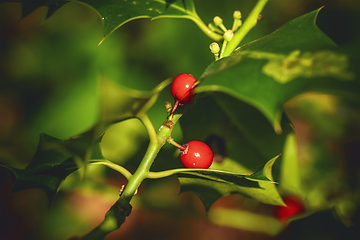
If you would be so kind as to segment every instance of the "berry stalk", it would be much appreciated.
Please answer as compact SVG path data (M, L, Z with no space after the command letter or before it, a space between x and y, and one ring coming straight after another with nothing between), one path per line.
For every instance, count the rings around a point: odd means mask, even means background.
M171 144L176 147L182 151L185 151L186 149L186 147L174 141L174 139L170 137L167 141Z

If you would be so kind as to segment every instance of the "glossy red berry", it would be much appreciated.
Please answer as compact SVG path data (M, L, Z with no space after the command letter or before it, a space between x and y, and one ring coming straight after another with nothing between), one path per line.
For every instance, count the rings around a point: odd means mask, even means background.
M191 75L186 73L181 73L183 74L180 74L176 77L174 79L171 86L171 92L175 99L175 100L179 101L179 103L183 104L187 104L191 102L195 95L193 91L194 87L194 85L197 81L195 77Z
M305 208L304 204L301 199L300 199L296 196L290 195L283 198L284 203L288 206L277 206L275 209L275 214L276 218L280 220L283 224L284 223L290 218L305 212Z
M209 146L206 144L200 141L199 141L194 140L189 142L184 145L185 149L185 150L181 151L180 159L184 167L189 168L195 168L208 169L211 165L213 161L213 153Z

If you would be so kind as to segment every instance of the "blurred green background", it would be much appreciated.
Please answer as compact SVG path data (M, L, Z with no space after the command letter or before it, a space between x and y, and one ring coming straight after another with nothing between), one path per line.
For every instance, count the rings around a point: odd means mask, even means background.
M65 139L89 129L97 121L98 105L97 83L100 76L129 88L140 90L150 90L168 77L173 77L180 73L187 72L198 78L213 59L208 47L211 42L192 21L181 19L140 19L127 23L112 34L98 47L102 34L102 24L97 14L86 6L74 3L67 3L45 22L47 7L41 7L21 20L21 8L19 3L4 3L0 2L0 163L22 169L29 163L38 143L38 130L58 138ZM117 199L119 188L126 183L124 178L117 173L103 167L90 167L85 180L81 181L75 172L64 182L56 199L49 208L45 193L37 189L29 190L9 195L11 179L9 172L1 169L1 224L0 239L64 239L85 234L101 222L107 210ZM300 97L289 102L286 106L295 126L299 145L299 157L304 186L309 194L308 199L314 205L323 203L322 195L331 195L333 188L359 189L359 134L359 106L353 106L330 96L313 95ZM163 180L143 182L139 196L134 198L133 205L135 209L121 229L109 235L107 239L243 239L274 239L268 229L244 230L211 221L211 210L208 217L200 201L193 193L178 194L179 188L176 178L168 178ZM244 43L254 40L272 32L288 21L325 5L318 18L318 26L338 44L350 46L360 40L360 3L356 0L273 0L268 3L263 12L264 19L245 38ZM283 239L345 239L356 235L358 211L351 201L338 211L350 212L349 216L356 220L350 223L349 219L342 219L347 227L327 211L295 222L281 235L274 238ZM105 156L116 163L124 164L134 171L144 152L148 141L145 129L138 120L128 120L111 127L104 137L102 145ZM243 1L195 1L196 10L206 24L216 15L222 17L226 26L232 26L232 12L239 9L245 18L257 1ZM245 211L270 217L274 208L237 195L221 198L211 209L230 208L239 213L238 218L245 218L251 222L251 216L241 213ZM157 129L166 117L163 107L164 101L173 101L170 93L166 91L149 113ZM346 155L347 162L336 162L336 155ZM173 137L181 142L181 132L178 128ZM162 156L172 155L174 151L168 150ZM321 191L329 194L318 195Z

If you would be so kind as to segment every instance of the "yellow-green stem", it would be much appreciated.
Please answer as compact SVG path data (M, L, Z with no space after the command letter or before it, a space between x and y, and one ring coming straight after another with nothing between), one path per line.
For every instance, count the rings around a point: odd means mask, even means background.
M197 16L190 15L186 17L193 21L205 34L213 40L216 41L221 41L223 37L219 34L212 30Z
M128 183L122 193L118 201L122 205L130 204L129 203L135 192L138 188L142 182L147 176L147 175L150 170L151 166L159 151L166 142L171 136L172 129L163 124L160 128L157 134L157 140L149 143L147 150L139 166L136 171L129 179ZM174 125L181 116L181 114L175 114L172 120Z
M228 41L224 40L222 46L220 54L219 59L223 58L226 47L228 43Z
M172 120L172 124L164 123L155 135L152 125L146 114L138 116L142 121L149 132L150 138L150 142L146 152L139 166L133 175L122 167L116 168L118 171L123 173L128 179L128 183L120 195L120 197L107 213L102 223L88 234L81 238L83 240L93 240L102 239L111 232L119 228L131 211L131 207L130 202L136 191L144 179L147 178L152 164L156 157L159 151L169 138L171 138L171 133L173 128L167 126L174 126L182 115L183 114L174 114ZM98 164L108 164L102 161ZM110 167L114 168L113 164L109 163Z
M157 142L157 135L153 125L150 120L147 114L141 114L141 115L137 117L141 120L145 127L149 135L150 141L150 143L154 143Z
M259 0L246 20L242 25L238 31L234 34L233 38L229 43L226 48L224 52L223 57L225 57L229 55L238 47L240 43L247 34L252 28L256 26L258 19L259 15L265 6L268 1L269 0Z

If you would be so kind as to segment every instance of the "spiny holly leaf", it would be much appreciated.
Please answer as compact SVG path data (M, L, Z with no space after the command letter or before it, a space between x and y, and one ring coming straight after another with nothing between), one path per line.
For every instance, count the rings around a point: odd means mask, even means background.
M266 118L254 107L224 93L215 92L196 101L196 107L192 108L185 114L181 117L180 122L183 130L184 142L196 139L206 142L211 148L216 156L225 160L216 165L217 169L228 171L242 171L240 170L234 170L232 166L227 164L231 161L247 170L239 173L251 173L257 170L266 163L267 160L278 154L283 152L283 147L287 134L292 131L289 121L284 115L282 126L283 131L280 135L276 133Z
M96 11L100 16L104 26L104 37L100 43L110 34L125 23L135 19L144 18L150 18L154 19L159 18L180 18L197 19L199 18L195 10L194 4L192 0L100 0L102 1L96 0L41 0L35 1L21 0L22 8L22 17L26 16L39 7L43 6L47 6L48 8L47 18L51 16L54 12L63 6L66 2L76 2L87 5Z
M289 120L284 116L282 123L283 132L277 135L268 120L256 109L250 105L228 95L223 93L213 93L208 96L202 98L196 101L196 107L189 110L180 120L184 135L184 142L192 139L196 139L204 141L211 147L215 155L215 159L221 159L217 162L214 162L211 168L216 170L229 171L242 175L252 173L267 163L263 160L283 152L284 143L287 135L292 132ZM261 201L274 204L280 204L277 200L281 199L273 183L263 182L258 185L267 189L267 191L257 190L253 187L251 193L253 197ZM219 197L226 193L214 191L209 191L203 186L199 191L201 196L206 196L207 191L214 200L208 202L208 207ZM270 168L262 168L267 169L268 173L258 172L253 176L258 178L270 175ZM218 189L227 189L225 184Z
M228 57L215 62L208 67L201 77L201 83L197 88L197 92L208 91L221 91L248 103L258 109L270 122L277 132L281 131L280 123L283 104L290 99L305 92L320 92L334 94L338 94L342 96L357 98L360 91L360 81L348 67L352 60L352 56L341 53L332 41L316 27L315 22L319 9L303 16L293 20L271 34L265 37L241 47Z
M192 0L117 0L104 0L100 1L96 0L81 0L76 2L84 3L97 11L103 21L104 27L104 38L105 38L122 25L132 20L142 18L153 18L151 19L168 17L175 18L185 18L198 17Z
M119 85L102 79L100 88L101 110L99 123L92 129L85 133L67 140L63 140L55 138L41 132L38 148L31 162L26 169L17 169L8 167L13 173L15 177L15 182L12 191L17 192L32 188L39 188L44 190L47 194L50 203L57 192L62 181L71 173L79 169L85 170L85 166L89 164L102 164L115 169L123 173L127 179L130 175L127 171L105 159L102 155L99 144L101 137L97 138L109 124L129 118L135 117L146 112L152 105L156 101L158 92L170 83L170 80L166 80L152 91L148 92L144 92L126 89L126 90Z
M38 8L42 6L47 6L48 8L48 10L46 18L49 18L54 12L60 8L66 3L69 1L59 0L39 0L33 1L27 0L23 0L21 1L22 11L22 17L24 17L26 16Z
M237 193L242 194L268 204L280 205L284 205L281 198L276 189L272 176L271 170L274 163L278 156L269 161L261 170L251 175L243 175L234 173L224 172L213 170L205 170L187 171L185 170L177 174L180 182L181 188L180 192L185 192L190 191L198 195L204 205L206 210L208 211L214 202L221 197L231 194Z
M45 191L50 202L53 200L63 180L71 173L79 169L78 159L85 161L85 157L91 158L91 154L93 159L99 159L103 158L100 149L98 141L91 143L93 142L91 133L87 133L74 139L64 140L57 139L43 133L41 133L38 148L31 162L26 169L17 169L4 166L12 171L15 177L15 182L11 192L17 192L33 188L39 188Z

